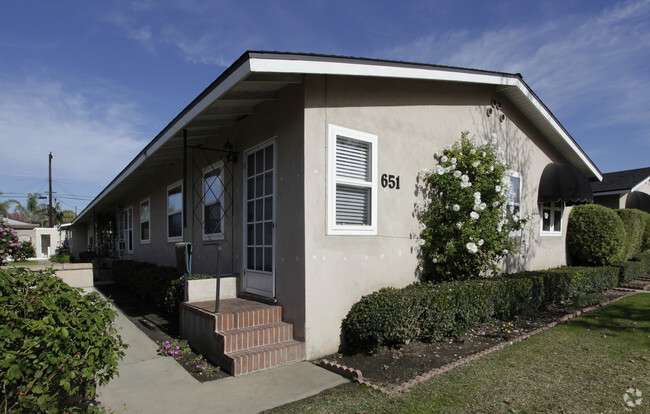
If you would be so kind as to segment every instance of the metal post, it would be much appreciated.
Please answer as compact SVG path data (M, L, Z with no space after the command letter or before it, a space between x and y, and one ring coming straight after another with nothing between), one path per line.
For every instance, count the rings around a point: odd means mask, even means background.
M220 302L220 278L221 274L220 270L221 256L221 246L217 244L217 261L216 284L216 290L215 311L213 312L217 313L219 312Z
M52 228L53 226L53 214L52 193L52 159L53 157L51 151L49 154L49 227Z

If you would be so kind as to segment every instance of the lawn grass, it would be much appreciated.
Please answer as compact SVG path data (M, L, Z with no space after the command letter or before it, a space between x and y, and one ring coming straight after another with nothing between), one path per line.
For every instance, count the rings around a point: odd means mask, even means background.
M546 331L420 384L407 393L393 397L357 384L346 385L307 399L280 407L269 412L294 413L312 412L323 413L378 413L393 412L416 413L428 412L439 413L506 413L569 412L573 413L594 412L626 412L624 393L631 387L636 387L645 395L641 406L629 408L629 412L650 412L650 294L637 294L575 319L566 324Z
M27 260L21 262L15 261L10 263L11 266L21 267L24 266L29 266L42 264L44 263L38 260Z

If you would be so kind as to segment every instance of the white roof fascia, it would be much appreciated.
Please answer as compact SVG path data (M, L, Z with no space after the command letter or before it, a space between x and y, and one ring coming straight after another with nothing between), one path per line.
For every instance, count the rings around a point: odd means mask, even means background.
M643 180L642 180L635 186L631 189L631 192L638 190L639 188L649 182L650 182L650 176L648 177L647 177Z
M109 193L114 189L127 177L141 165L148 157L148 155L153 153L163 145L189 122L209 105L221 96L237 83L243 78L251 72L249 62L245 62L191 109L167 131L149 148L143 151L137 159L126 170L119 174L117 178L90 204L77 216L79 217L85 214L85 212L91 209L102 199L104 195Z
M507 86L514 86L534 105L537 110L569 146L580 158L598 180L602 182L602 176L591 162L566 133L546 108L521 80L513 76L502 76L497 74L475 73L429 68L419 68L399 66L389 66L378 64L368 64L311 60L277 59L269 59L252 57L249 61L252 72L268 72L334 75L367 76L396 78L419 79L477 83Z

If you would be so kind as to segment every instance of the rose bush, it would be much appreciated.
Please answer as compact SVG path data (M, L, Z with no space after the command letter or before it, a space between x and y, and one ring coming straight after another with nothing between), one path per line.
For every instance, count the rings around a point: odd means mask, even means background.
M478 145L468 138L468 132L462 132L461 140L434 156L439 163L434 170L421 172L424 201L420 204L417 212L421 221L420 248L423 279L437 281L472 278L497 273L499 260L511 252L517 251L520 244L517 238L526 222L517 211L507 210L506 203L510 190L510 179L507 173L507 168L494 144L488 143Z

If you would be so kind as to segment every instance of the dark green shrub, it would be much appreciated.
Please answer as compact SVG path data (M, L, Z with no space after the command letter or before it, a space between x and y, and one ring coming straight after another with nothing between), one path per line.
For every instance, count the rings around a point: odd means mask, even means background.
M644 276L646 272L645 265L642 261L638 260L633 260L622 263L618 266L620 270L619 277L619 283L622 284L638 278Z
M4 412L28 413L37 412L92 412L100 410L94 405L96 386L106 384L117 372L118 361L124 356L125 345L113 325L116 314L111 308L110 304L96 293L82 295L81 291L70 287L55 276L52 269L35 272L22 268L0 269L0 365L0 380L2 384L2 408Z
M50 262L59 263L69 263L71 262L71 258L69 254L64 253L60 253L60 254L51 255L49 259Z
M643 237L642 247L642 251L649 250L650 250L650 213L645 213L645 227Z
M625 230L622 220L614 211L604 206L593 204L575 206L570 213L567 230L566 245L570 257L576 265L598 266L614 264L622 261L624 256Z
M14 254L14 260L19 261L25 261L26 259L36 257L36 253L32 243L29 241L21 241L21 245L18 249Z
M637 257L639 260L643 265L643 269L645 273L646 274L650 274L650 250L640 253Z
M645 212L635 209L620 209L615 211L623 221L626 236L625 240L624 255L624 260L630 260L640 252L643 242L643 238L646 222Z
M117 283L127 288L133 293L156 306L156 307L169 314L173 315L178 313L178 307L183 298L183 279L175 267L160 267L150 263L123 260L112 262L112 273Z
M354 305L342 323L344 346L349 352L376 352L383 346L391 346L415 340L434 341L446 338L463 338L470 329L495 317L504 318L532 314L547 304L571 301L580 301L587 294L600 292L617 286L619 278L619 267L564 267L545 271L525 272L496 279L455 281L437 284L427 283L417 283L401 289L386 288L366 296Z

